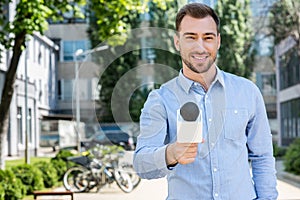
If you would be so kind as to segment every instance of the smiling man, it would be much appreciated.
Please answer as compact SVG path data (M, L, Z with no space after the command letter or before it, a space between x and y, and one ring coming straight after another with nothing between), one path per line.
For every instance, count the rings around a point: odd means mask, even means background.
M219 19L214 10L204 4L192 3L184 6L178 13L176 19L176 27L177 33L174 37L174 43L182 58L182 69L177 77L166 83L159 89L151 92L144 106L140 119L140 134L138 138L134 159L134 166L138 174L143 178L151 179L167 176L168 182L168 200L220 199L227 200L277 199L275 161L273 156L272 139L264 104L260 91L251 81L220 70L215 63L221 40L219 29ZM177 138L178 111L186 102L192 102L198 106L201 111L203 142L199 143L178 143Z

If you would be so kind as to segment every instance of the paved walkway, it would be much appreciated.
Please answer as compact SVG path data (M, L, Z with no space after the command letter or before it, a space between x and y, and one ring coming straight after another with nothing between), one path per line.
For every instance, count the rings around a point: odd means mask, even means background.
M167 193L167 184L166 179L162 179L148 180L142 180L139 186L135 190L130 193L125 193L120 190L116 184L104 187L101 191L97 193L93 192L87 193L75 193L75 200L162 200L166 199ZM277 182L278 186L279 195L278 200L300 200L300 176L296 176L285 172L282 170L284 169L282 161L276 161L276 165L278 180ZM39 156L52 156L53 152L52 153L50 149L44 152ZM58 200L58 197L53 197L52 200ZM58 188L55 190L64 190L64 188ZM52 199L48 197L46 198L38 198L41 199ZM126 158L129 160L132 158ZM61 199L67 199L66 197Z
M162 179L148 180L142 180L139 186L132 192L127 194L121 191L117 186L118 185L113 184L104 188L98 193L83 193L75 194L75 200L81 200L85 199L90 200L133 200L162 200L166 199L167 195L167 184L166 179ZM295 182L300 177L295 177L289 180L282 172L283 166L281 161L277 161L276 166L278 170L278 176L280 177L277 181L278 186L277 186L279 194L278 200L300 200L300 182Z
M75 200L105 200L162 200L166 199L167 193L167 185L165 179L159 179L155 180L143 180L137 188L132 192L127 194L121 191L116 185L112 185L103 189L103 190L98 193L85 193L75 194ZM285 182L278 180L278 187L279 195L278 200L300 200L300 188L294 186Z

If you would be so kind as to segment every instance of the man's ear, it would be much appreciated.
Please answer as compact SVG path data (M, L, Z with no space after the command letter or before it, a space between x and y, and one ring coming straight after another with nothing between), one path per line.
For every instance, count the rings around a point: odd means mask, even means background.
M176 33L173 37L174 41L174 45L177 51L180 51L179 38L179 37Z
M221 45L221 37L219 32L218 37L218 51Z

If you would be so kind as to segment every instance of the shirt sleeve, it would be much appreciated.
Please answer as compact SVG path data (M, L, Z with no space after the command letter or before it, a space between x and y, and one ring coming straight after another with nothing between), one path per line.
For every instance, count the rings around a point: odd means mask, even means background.
M257 88L256 92L255 109L252 119L249 123L247 128L248 134L248 140L247 142L249 154L249 159L251 160L253 179L256 192L257 196L257 199L272 199L276 200L278 195L276 187L276 179L275 160L273 156L272 137L267 116L263 98L261 94Z
M167 116L165 108L163 104L160 96L156 90L150 93L142 111L140 119L140 134L138 137L136 149L134 155L134 159L133 164L136 171L140 177L148 179L160 178L165 176L171 171L167 168L165 156L166 144L164 143L166 138L167 132Z

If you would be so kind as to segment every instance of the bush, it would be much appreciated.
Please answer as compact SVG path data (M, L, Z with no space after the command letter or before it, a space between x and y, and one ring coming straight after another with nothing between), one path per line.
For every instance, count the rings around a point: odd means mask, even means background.
M18 200L23 198L26 194L26 189L24 185L22 184L21 180L16 177L14 173L10 170L0 170L0 200Z
M60 182L63 178L65 172L67 171L68 167L68 157L74 156L74 154L69 150L60 150L56 155L55 157L51 159L51 163L52 163L57 172L58 179Z
M50 160L52 160L61 159L65 161L67 161L67 158L75 155L74 154L74 153L71 152L71 150L60 150L56 155L55 157Z
M293 141L287 149L287 150L286 154L284 158L284 162L285 170L292 173L299 175L300 175L300 138L298 138Z
M12 171L15 173L16 177L20 179L25 186L26 188L26 194L31 194L36 190L40 190L44 188L42 173L37 167L31 165L25 164L21 164L23 165L19 165L12 167Z
M63 180L63 176L67 169L67 165L66 161L65 161L61 159L57 159L55 160L51 160L51 162L56 170L58 179L59 181Z
M44 161L39 161L41 162L37 162L35 165L42 173L42 174L44 185L46 188L50 188L54 186L57 183L58 179L57 172L55 168L52 163L51 163Z
M275 142L273 145L273 153L274 157L279 158L283 158L285 156L286 152L286 148L284 147L279 147Z

